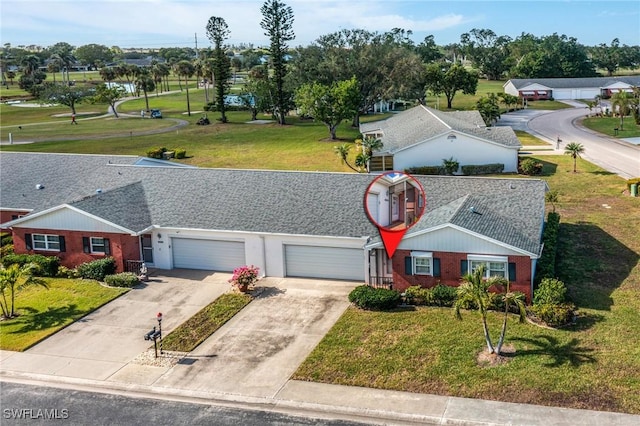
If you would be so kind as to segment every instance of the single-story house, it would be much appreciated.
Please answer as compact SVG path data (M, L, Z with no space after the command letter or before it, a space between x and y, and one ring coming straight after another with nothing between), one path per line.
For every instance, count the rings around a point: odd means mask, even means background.
M613 94L620 91L631 92L633 87L640 87L640 76L613 76L608 77L566 78L544 78L522 79L511 79L503 85L504 92L516 96L530 100L544 100L553 99L557 100L578 99L593 99L597 96L604 98L609 98Z
M1 196L0 201L1 227L13 231L15 252L55 255L68 267L107 256L115 257L119 272L144 261L151 267L162 269L184 268L225 271L247 264L258 266L264 275L280 277L291 276L390 284L399 291L413 284L432 285L438 282L456 285L464 272L484 262L491 273L507 276L515 288L531 297L535 266L541 250L546 185L543 180L431 176L414 176L426 193L425 212L409 230L392 259L387 258L376 228L365 213L366 194L373 180L370 174L214 169L165 166L130 156L18 153L1 152L0 157Z
M394 170L405 170L412 167L433 166L441 166L444 159L454 158L461 166L467 165L504 164L503 172L517 172L518 162L518 152L522 145L512 129L508 127L487 127L478 111L464 111L444 112L421 105L396 114L384 120L360 124L360 132L364 135L380 138L383 144L382 149L373 153L370 163L370 171L374 172Z

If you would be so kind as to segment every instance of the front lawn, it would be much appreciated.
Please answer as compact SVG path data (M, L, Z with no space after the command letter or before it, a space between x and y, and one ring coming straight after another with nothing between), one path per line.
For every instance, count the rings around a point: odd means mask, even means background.
M623 125L621 131L620 120L618 117L592 117L583 119L582 124L586 127L600 133L605 134L611 137L622 138L640 137L640 125L636 124L633 117L629 116L624 119Z
M105 287L96 281L54 278L46 278L48 289L38 286L31 286L19 291L16 296L16 310L20 315L16 318L0 321L0 349L16 351L23 351L68 325L128 291L128 289Z
M579 306L577 325L560 330L549 330L511 320L505 342L514 346L516 352L507 363L491 367L478 366L476 356L484 347L481 322L475 312L463 312L463 321L457 321L450 309L422 308L414 311L370 312L350 308L296 372L295 379L496 400L640 414L640 240L638 236L639 200L623 193L627 187L624 180L583 160L578 160L578 173L572 173L572 159L568 156L544 156L535 159L544 164L543 173L551 189L560 192L556 209L561 215L557 274L567 285L571 298ZM494 336L499 328L499 318L494 313L490 317Z

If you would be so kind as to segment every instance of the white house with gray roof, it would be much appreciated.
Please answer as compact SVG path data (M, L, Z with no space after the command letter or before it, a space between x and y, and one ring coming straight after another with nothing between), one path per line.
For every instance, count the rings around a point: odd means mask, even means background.
M442 166L443 160L452 158L462 165L504 164L503 172L517 172L518 162L518 152L522 145L512 129L508 127L487 127L478 111L464 111L444 112L420 105L383 120L363 123L359 127L362 134L376 137L382 140L383 148L373 154L370 164L370 171L405 170L412 167L433 166Z
M504 92L516 96L522 97L531 100L545 99L566 100L594 99L597 96L604 98L608 98L613 94L620 91L631 92L633 87L640 87L640 76L613 76L608 77L566 78L544 78L522 79L512 79L506 82L503 86Z
M536 261L540 254L546 184L542 180L422 176L416 177L426 194L425 212L409 230L393 258L386 258L378 233L365 212L366 194L373 180L369 174L213 169L182 167L147 166L136 157L2 152L0 156L0 227L13 231L15 252L58 256L63 264L70 267L107 256L115 257L119 271L143 261L158 269L182 268L227 271L246 264L258 266L264 275L351 280L358 282L387 283L400 290L411 284L430 285L440 282L456 285L465 268L473 268L486 261L493 274L502 274L513 281L513 288L524 292L530 297ZM380 202L389 195L380 191Z

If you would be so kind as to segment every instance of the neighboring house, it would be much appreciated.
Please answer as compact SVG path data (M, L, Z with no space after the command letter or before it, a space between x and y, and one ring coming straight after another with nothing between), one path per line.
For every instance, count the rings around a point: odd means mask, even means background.
M613 77L562 78L511 79L503 85L504 92L516 96L530 100L544 100L553 99L558 100L579 99L593 99L597 96L604 98L609 98L613 94L620 91L631 92L633 87L640 87L640 76L615 76Z
M360 124L360 130L363 135L370 135L381 139L384 147L379 151L373 153L370 163L370 171L375 172L393 170L405 170L412 167L431 166L441 166L444 159L454 158L461 166L467 165L504 164L504 172L517 172L518 162L518 152L522 145L510 127L486 127L479 111L465 111L443 112L420 105L383 120Z
M36 253L59 256L63 265L71 267L90 260L113 256L120 272L143 261L158 269L184 268L225 271L247 264L258 266L264 275L352 280L373 283L390 283L400 291L413 283L430 286L438 282L457 285L462 273L485 261L493 273L509 276L514 289L524 291L530 299L536 260L540 255L546 185L542 180L427 176L415 177L426 193L425 212L409 230L392 259L387 259L376 228L365 214L365 194L371 190L372 176L361 174L163 167L138 157L19 153L1 152L0 159L2 229L12 229L16 253Z

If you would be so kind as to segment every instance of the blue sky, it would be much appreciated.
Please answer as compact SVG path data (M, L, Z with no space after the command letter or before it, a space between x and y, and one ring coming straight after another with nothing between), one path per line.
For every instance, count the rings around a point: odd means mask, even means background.
M322 35L345 29L361 28L382 33L396 27L413 31L413 38L418 44L428 35L433 35L436 43L442 45L460 41L460 35L474 28L488 28L499 34L515 38L524 32L540 36L556 33L574 37L584 45L608 44L617 37L622 44L640 45L640 0L610 1L555 0L449 1L415 0L283 0L294 11L296 39L289 46L308 45ZM170 46L193 46L196 33L199 47L209 46L205 28L210 16L225 18L231 32L228 44L251 43L257 46L267 45L268 41L260 27L262 0L73 0L0 0L0 40L2 44L49 46L63 40L75 46L92 43L110 46L156 48Z

